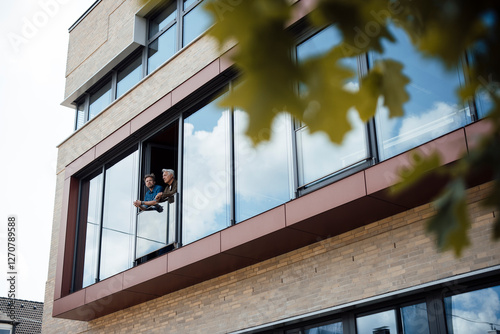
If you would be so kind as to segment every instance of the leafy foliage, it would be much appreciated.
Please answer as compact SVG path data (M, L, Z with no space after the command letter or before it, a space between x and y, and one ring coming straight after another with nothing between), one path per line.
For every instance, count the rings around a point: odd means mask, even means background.
M446 171L451 180L446 190L435 203L438 213L429 223L429 231L436 233L439 249L453 249L458 256L468 243L466 232L470 225L465 198L465 179L471 171L488 166L494 177L491 196L485 204L492 206L498 211L500 204L500 158L498 153L500 126L500 85L497 81L500 75L500 6L492 0L418 0L319 0L306 18L310 26L317 28L333 25L341 32L342 41L328 52L302 62L293 61L294 37L291 29L287 29L298 6L289 0L207 0L205 7L214 17L215 24L209 32L223 47L227 43L238 43L231 54L242 75L240 84L221 103L226 106L236 106L246 111L250 117L247 134L255 144L269 139L269 131L261 131L270 128L274 117L284 110L309 127L310 132L322 131L326 133L332 142L340 143L351 127L346 113L354 107L365 122L374 116L380 99L393 118L404 115L404 104L410 99L405 88L411 80L402 73L403 65L394 59L381 59L359 81L359 88L355 91L346 87L346 80L356 80L356 72L342 64L344 59L363 55L373 51L383 54L383 41L396 42L388 26L396 26L407 34L418 51L425 56L440 60L445 67L450 69L457 66L468 55L467 79L465 86L456 91L465 104L479 91L488 93L495 104L489 115L494 129L483 143ZM398 190L417 182L420 177L439 164L439 157L435 154L426 157L421 156L413 160L419 163L401 173L403 182L394 189ZM496 219L493 237L500 238L500 219Z
M294 62L289 55L293 54L293 38L286 28L294 9L286 0L260 0L230 1L214 0L205 5L217 21L211 33L221 44L233 40L237 42L235 62L243 74L243 84L222 103L239 106L250 114L250 124L247 133L258 145L260 129L269 128L277 112L285 110L307 125L311 132L325 131L332 142L340 143L351 127L347 119L347 112L354 107L365 122L374 116L379 98L383 100L392 117L403 116L404 104L410 98L404 88L411 81L402 72L403 64L391 59L384 59L376 63L361 80L359 89L355 91L345 89L345 82L355 77L355 73L342 65L342 59L375 51L383 54L382 38L394 43L396 41L387 26L396 25L407 33L416 47L423 55L440 59L445 67L452 68L458 65L467 51L470 60L467 85L458 92L462 100L467 101L480 89L488 91L495 102L495 107L489 115L494 122L494 132L483 144L446 171L452 179L444 192L435 203L438 212L428 223L428 230L436 234L438 246L442 250L453 249L458 256L468 244L467 231L470 226L466 203L465 179L471 170L490 166L494 174L493 192L486 203L498 209L500 200L500 157L498 153L500 121L498 97L500 89L494 81L499 75L499 10L495 2L483 0L476 1L406 0L319 0L315 8L308 16L310 25L320 28L327 25L335 25L342 33L342 42L327 53L301 63ZM424 175L440 165L439 155L435 153L426 157L419 155L414 156L415 165L401 171L402 182L394 187L395 193L415 183ZM500 238L500 219L496 219L493 237ZM228 6L223 16L218 8L223 4Z

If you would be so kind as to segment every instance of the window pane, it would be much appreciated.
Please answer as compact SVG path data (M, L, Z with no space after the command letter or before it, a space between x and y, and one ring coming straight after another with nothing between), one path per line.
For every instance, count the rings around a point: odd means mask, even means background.
M299 177L299 185L302 186L315 181L323 177L366 159L368 155L366 133L366 128L355 109L351 109L347 115L353 129L344 137L344 141L341 145L333 144L329 139L327 135L323 133L310 134L308 127L299 127L296 133ZM330 50L333 46L341 41L341 37L339 31L333 27L328 27L297 46L297 57L300 62L312 57L318 56ZM345 83L344 89L356 91L359 89L359 83L356 76ZM343 65L349 67L355 72L357 71L357 62L356 58L350 58L343 61Z
M103 219L100 273L100 280L132 267L134 258L134 246L135 222L136 210L132 203L137 197L138 191L138 153L136 151L106 170L105 181Z
M500 329L500 286L465 293L445 298L445 310L448 329L448 333L453 334L484 334L491 330L493 326Z
M481 119L487 116L491 111L494 105L494 103L489 92L484 89L480 89L476 96L476 104L477 108L478 118ZM493 89L493 87L489 87L489 89ZM496 94L500 93L500 92L496 92Z
M341 321L337 323L335 323L312 328L304 330L304 334L341 334L343 333L343 329Z
M161 248L170 243L175 241L175 218L176 202L169 203L169 201L157 204L163 208L160 212L153 210L140 212L137 217L137 234L136 259Z
M289 120L284 114L278 115L273 124L272 129L271 141L262 143L254 148L251 142L244 133L248 124L248 114L239 110L235 110L234 115L235 164L236 200L236 221L239 222L282 204L290 199L288 159L288 149L290 142L286 140L289 136L288 129Z
M229 162L230 157L229 150L229 111L216 106L216 100L207 105L184 120L183 183L183 213L182 238L184 245L229 226L230 222L230 208L229 181L230 177Z
M135 60L126 67L118 72L117 85L117 98L122 95L131 88L142 79L142 61L141 57L137 57Z
M332 143L326 134L322 133L318 133L310 134L307 127L299 129L296 134L297 140L299 179L299 185L303 186L330 174L357 163L366 159L368 155L366 144L366 133L365 126L355 111L351 110L347 115L353 128L344 138L344 142L340 145Z
M174 2L166 8L160 13L156 16L149 20L149 31L148 38L152 38L160 31L169 25L173 21L176 19L177 12L176 9L176 1L172 1Z
M82 127L85 123L85 111L84 109L85 103L80 103L77 105L77 109L76 116L77 117L76 124L76 129L74 130L77 130Z
M357 334L396 334L397 332L396 318L394 309L387 311L360 317L356 318Z
M427 313L426 303L422 303L401 308L401 314L404 334L429 334L429 326L428 322Z
M206 30L213 24L211 16L203 9L203 5L198 5L187 14L184 16L184 20L183 41L183 47L189 43L201 34Z
M88 198L86 224L86 236L85 240L83 280L82 287L84 287L96 283L97 273L97 266L99 246L100 225L102 198L102 174L99 174L82 187L88 189ZM87 199L82 198L81 206ZM81 211L85 210L83 207Z
M403 73L412 79L411 83L406 87L411 100L404 104L405 117L389 119L388 110L379 103L376 119L376 125L381 159L389 158L463 126L470 121L469 109L459 103L455 91L463 77L462 71L446 71L437 60L422 57L415 50L411 44L409 38L399 29L390 29L399 42L395 44L384 41L384 58L393 58L404 64ZM374 60L381 58L380 54L372 54Z
M90 96L89 117L89 121L93 118L109 105L111 101L111 83L109 80L104 86Z
M186 9L188 9L191 5L197 1L198 0L184 0L183 8Z
M148 74L152 72L167 60L174 55L176 49L175 45L176 37L176 24L170 28L153 42L149 44L148 51Z

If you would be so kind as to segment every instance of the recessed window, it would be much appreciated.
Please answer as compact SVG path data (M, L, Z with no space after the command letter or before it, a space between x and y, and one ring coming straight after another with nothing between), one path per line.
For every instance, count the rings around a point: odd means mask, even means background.
M142 59L140 55L135 57L135 58L132 62L122 69L118 71L117 76L117 81L116 98L121 96L136 84L142 79Z
M149 21L149 30L148 35L150 39L155 37L159 32L162 32L174 24L175 24L177 17L177 4L174 0L174 2L164 9L159 13L151 18Z
M166 31L156 39L148 45L148 73L150 73L156 69L168 59L172 57L176 50L176 32L177 26L173 25Z
M494 333L500 328L500 286L497 286L451 296L444 299L447 324L449 333L458 334L477 334Z
M270 129L263 129L263 133L269 133L271 137L270 141L263 142L254 147L251 141L245 134L249 119L248 113L235 108L234 116L235 186L235 206L236 222L240 222L291 200L290 168L291 160L291 122L290 117L284 114L277 115Z
M230 157L230 134L229 130L230 110L217 107L217 100L214 100L185 119L183 126L184 139L183 156L183 213L182 218L183 233L182 240L183 244L187 244L231 225L230 178L231 174Z
M386 311L364 316L358 317L356 320L356 334L394 334L398 333L396 319L396 315L395 310L390 310Z
M183 41L182 45L185 46L193 40L200 35L206 30L213 24L212 18L208 12L204 9L202 5L198 5L191 10L184 16L183 25L184 32L183 33ZM186 1L184 4L185 9L187 4ZM193 1L189 1L192 3Z
M80 215L78 225L77 250L78 254L75 269L74 285L73 289L77 290L132 267L134 260L135 222L136 210L132 203L137 197L138 175L138 151L134 152L114 163L104 166L101 170L82 180L80 188Z
M308 127L301 124L296 124L297 153L299 186L304 187L317 181L329 175L367 159L368 155L366 132L366 126L361 120L356 110L352 109L348 113L348 120L353 128L345 137L341 145L332 143L326 133L320 132L311 134ZM335 27L331 26L319 32L297 46L297 61L302 62L325 53L341 41L341 34ZM356 91L359 89L359 80L356 76L345 82L344 89ZM343 61L343 65L351 69L357 74L357 58L348 58ZM304 87L300 87L301 94L305 94Z
M111 101L111 82L109 79L104 85L95 92L90 95L89 116L88 120L91 120L109 105Z
M379 103L376 119L376 125L380 158L384 160L452 131L471 122L469 108L459 102L456 93L456 89L464 79L462 69L448 70L444 69L442 64L436 60L422 57L414 48L406 34L399 29L390 28L398 42L393 44L383 40L384 54L371 54L372 62L382 58L391 58L401 62L404 66L403 73L412 80L406 88L411 100L403 105L405 116L396 118L389 118L388 109Z

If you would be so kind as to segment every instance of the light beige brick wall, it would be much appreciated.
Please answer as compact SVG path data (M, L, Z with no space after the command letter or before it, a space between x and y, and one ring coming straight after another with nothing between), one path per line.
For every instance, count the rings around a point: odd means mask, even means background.
M123 0L119 1L111 0L102 0L70 33L68 49L68 57L66 71L66 80L65 97L74 91L93 76L93 75L133 41L133 28L134 16L140 7L140 1L134 0Z
M115 101L107 108L64 142L59 148L59 156L57 170L61 171L64 167L108 136L159 99L219 57L220 53L217 46L212 38L208 36L203 36L188 47L182 50L174 57L168 61L159 69L141 81L139 85Z
M492 225L495 213L478 205L478 201L485 196L492 184L486 184L469 190L469 204L473 224L470 234L472 244L458 260L452 253L436 253L433 238L425 234L425 220L434 214L433 208L428 204L328 239L260 263L86 323L57 320L44 317L44 333L120 333L133 332L156 333L224 333L359 300L393 291L500 264L500 243L491 241Z

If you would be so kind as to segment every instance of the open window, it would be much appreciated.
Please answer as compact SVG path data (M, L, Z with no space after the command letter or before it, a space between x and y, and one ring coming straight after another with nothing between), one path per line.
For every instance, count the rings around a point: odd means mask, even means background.
M177 247L178 237L177 219L178 205L178 195L175 194L167 200L156 205L154 210L137 211L137 225L135 259L135 265L142 263L161 255ZM164 188L168 185L163 181L162 174L163 169L172 169L175 173L178 165L178 126L175 122L160 131L143 143L143 163L142 168L143 172L143 176L147 174L154 174L156 178L156 184ZM147 189L142 182L141 191L141 198L143 198Z

